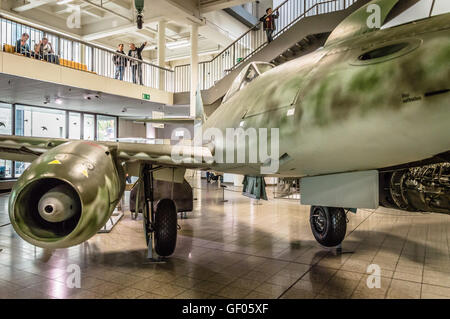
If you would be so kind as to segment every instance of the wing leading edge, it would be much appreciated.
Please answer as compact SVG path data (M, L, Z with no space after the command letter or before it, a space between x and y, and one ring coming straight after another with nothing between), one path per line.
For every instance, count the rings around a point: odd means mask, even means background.
M177 166L189 168L204 168L210 166L214 160L210 150L206 147L157 144L145 144L121 142L83 141L86 143L93 143L107 147L111 150L115 150L119 162L138 161L148 162L168 166ZM47 151L55 147L65 143L79 140L59 139L53 139L37 137L28 137L0 135L0 159L28 162L32 162L38 157Z

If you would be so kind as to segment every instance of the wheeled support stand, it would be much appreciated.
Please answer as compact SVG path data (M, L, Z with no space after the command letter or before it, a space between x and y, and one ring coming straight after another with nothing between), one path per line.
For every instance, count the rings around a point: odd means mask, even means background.
M166 258L157 254L153 244L154 242L154 236L152 231L149 235L148 241L147 254L147 258L150 263L166 263Z
M220 186L222 189L222 200L219 202L225 203L223 202L228 202L228 200L226 200L224 196L226 195L224 195L225 193L225 188L227 188L227 186L222 184L220 184Z

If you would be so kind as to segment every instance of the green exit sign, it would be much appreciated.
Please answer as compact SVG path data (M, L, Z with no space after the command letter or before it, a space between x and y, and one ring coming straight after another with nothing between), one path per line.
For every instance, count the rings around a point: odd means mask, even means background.
M150 94L147 94L143 93L142 95L142 99L146 100L150 100Z

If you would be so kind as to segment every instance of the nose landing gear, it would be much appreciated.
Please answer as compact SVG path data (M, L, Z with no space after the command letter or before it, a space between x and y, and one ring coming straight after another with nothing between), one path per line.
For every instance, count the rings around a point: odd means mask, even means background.
M345 212L343 208L316 206L311 206L310 215L310 224L312 232L316 240L322 245L326 247L334 247L340 245L346 234L346 224L347 224Z

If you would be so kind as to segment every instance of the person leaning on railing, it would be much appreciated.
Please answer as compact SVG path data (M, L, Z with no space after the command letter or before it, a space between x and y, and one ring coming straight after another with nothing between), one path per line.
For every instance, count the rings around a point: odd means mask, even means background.
M59 64L59 59L57 55L55 55L55 53L51 43L47 40L49 39L45 37L37 44L37 48L35 48L35 54L40 58L52 63Z
M143 86L142 75L142 63L138 62L134 60L130 60L130 64L132 69L132 75L133 83L137 84L139 78L139 84ZM147 42L144 42L138 49L133 42L130 45L130 49L128 53L128 56L140 60L142 60L142 52L144 48L147 44Z
M279 18L279 14L278 9L275 14L272 9L273 8L270 8L266 9L266 14L259 20L263 22L263 27L266 32L267 38L267 39L269 43L273 41L273 33L276 29L275 20Z
M29 36L27 33L23 33L21 37L21 38L16 41L15 50L16 53L22 54L28 57L32 56L31 55L30 47L29 46L28 42Z
M124 46L123 44L119 44L118 46L118 50L115 51L120 54L115 54L113 57L113 62L115 66L115 79L118 79L123 80L124 75L126 66L127 66L127 60L125 56L124 57L125 53L123 50Z

